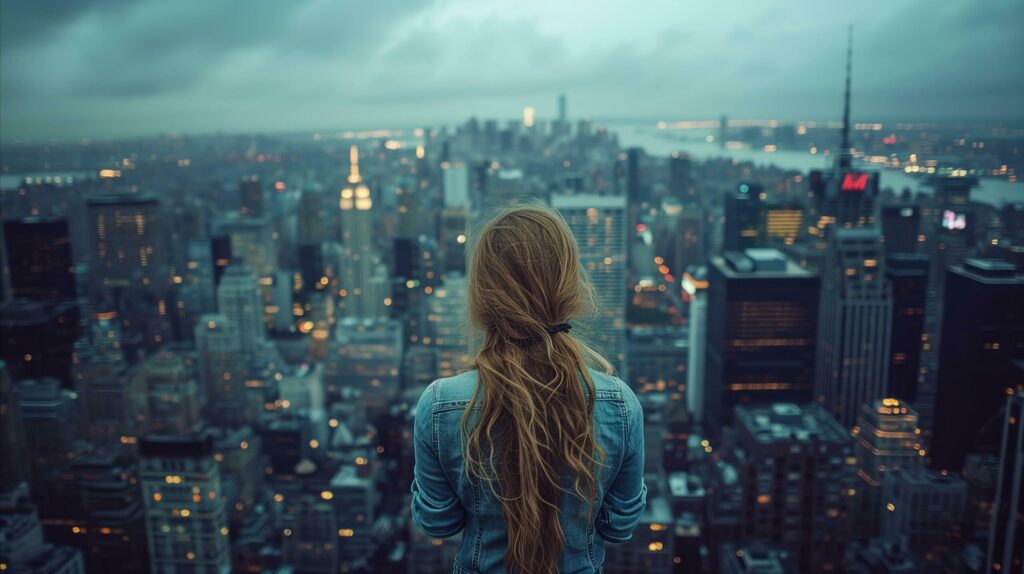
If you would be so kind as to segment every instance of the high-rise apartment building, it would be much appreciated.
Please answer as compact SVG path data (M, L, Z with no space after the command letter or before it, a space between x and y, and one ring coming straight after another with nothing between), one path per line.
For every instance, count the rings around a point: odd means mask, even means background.
M1018 272L1014 266L1003 261L982 259L967 259L963 265L950 267L946 273L945 285L946 299L942 321L942 350L939 368L934 430L930 452L933 467L960 473L967 455L979 449L994 451L997 438L987 439L986 427L998 427L991 422L1005 403L1006 397L1024 383L1019 362L1024 360L1024 296L1024 274Z
M255 277L245 264L232 264L222 278L217 291L219 313L229 319L237 331L243 354L248 362L255 360L265 349L267 338L261 293Z
M808 402L812 399L813 373L818 323L817 318L820 283L817 275L797 265L775 249L749 249L744 252L730 252L712 259L708 275L707 346L705 372L703 420L713 435L732 422L734 406L780 402Z
M743 454L738 475L744 486L744 515L742 540L771 540L792 552L801 573L833 571L841 567L845 545L847 541L850 499L855 494L856 464L853 441L848 431L818 405L799 406L791 403L777 403L772 405L742 406L736 409L737 446Z
M140 479L146 512L147 535L149 543L150 571L156 574L176 574L188 572L198 574L228 574L231 570L228 520L225 509L225 495L218 466L214 459L212 438L208 436L154 436L141 439L139 443L140 461Z
M891 287L886 283L884 274L885 266L883 246L877 228L832 228L822 276L822 293L819 317L819 342L815 381L815 396L846 427L852 427L856 420L856 414L864 402L884 397L887 393L892 309Z
M586 325L582 325L581 334L589 341L609 360L619 373L625 373L627 363L625 337L627 292L627 229L628 212L625 196L576 195L557 195L552 197L552 206L562 214L579 245L581 263L588 274L596 292L597 304L597 317Z
M1002 572L1020 572L1024 563L1024 390L1019 389L1008 397L1004 420L1000 456L999 474L995 499L993 503L993 517L988 547L986 573L991 574Z

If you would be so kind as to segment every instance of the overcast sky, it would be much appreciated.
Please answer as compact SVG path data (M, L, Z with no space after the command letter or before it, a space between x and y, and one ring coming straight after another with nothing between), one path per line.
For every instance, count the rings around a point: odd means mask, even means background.
M287 0L4 0L0 5L0 131L2 139L101 138L174 132L259 131L400 127L461 121L471 116L513 118L531 104L542 118L555 115L557 93L565 90L573 117L676 119L718 118L840 119L847 24L854 24L854 120L931 119L1023 119L1024 111L1024 0L859 0L845 5L831 0L674 0L609 2L589 0Z

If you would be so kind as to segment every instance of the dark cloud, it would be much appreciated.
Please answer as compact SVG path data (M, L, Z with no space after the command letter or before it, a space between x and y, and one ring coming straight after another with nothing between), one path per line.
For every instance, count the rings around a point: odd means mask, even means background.
M0 135L3 139L127 135L166 131L261 130L364 127L459 120L470 114L513 116L522 105L536 105L541 113L553 113L555 93L567 91L574 112L603 117L683 118L733 116L821 119L836 118L842 86L847 23L855 23L854 113L866 119L921 118L1022 118L1024 68L1012 62L1024 49L1024 4L1018 0L927 2L923 0L870 0L852 5L800 0L755 3L726 0L712 4L660 0L597 9L585 1L495 0L495 4L458 0L414 1L253 0L185 1L70 1L0 2Z

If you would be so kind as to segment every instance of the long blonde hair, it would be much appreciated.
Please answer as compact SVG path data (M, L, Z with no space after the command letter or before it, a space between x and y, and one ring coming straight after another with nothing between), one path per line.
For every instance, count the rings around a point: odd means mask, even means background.
M596 387L587 368L588 363L610 373L610 364L569 332L548 332L554 326L593 312L594 294L580 260L578 246L566 222L556 212L540 203L512 206L497 215L478 234L470 265L468 286L469 318L474 327L483 331L483 339L473 365L478 371L478 385L461 421L467 474L488 483L500 502L508 533L508 546L504 562L506 571L521 573L555 573L566 541L558 518L562 493L574 495L585 504L587 519L591 519L598 490L598 470L605 456L596 440L593 419ZM562 486L566 471L574 477L571 491Z

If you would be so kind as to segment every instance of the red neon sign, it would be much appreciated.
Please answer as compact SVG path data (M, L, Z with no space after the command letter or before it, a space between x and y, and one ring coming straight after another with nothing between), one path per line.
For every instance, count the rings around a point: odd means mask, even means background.
M850 191L863 192L867 187L869 177L869 173L846 173L841 184L841 190L845 192Z

